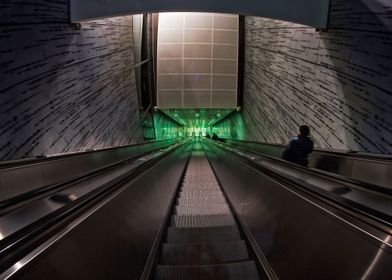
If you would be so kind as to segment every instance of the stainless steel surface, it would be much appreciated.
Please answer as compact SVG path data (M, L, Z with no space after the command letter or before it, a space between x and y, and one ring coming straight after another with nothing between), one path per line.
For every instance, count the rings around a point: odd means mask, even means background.
M82 197L99 188L109 187L129 176L138 168L144 164L154 159L158 158L165 153L177 147L176 145L173 145L168 148L159 150L130 162L121 165L114 169L110 169L105 173L100 174L75 183L65 189L33 201L15 209L10 210L6 213L0 216L0 241L8 237L31 224L43 218L57 210L59 211L65 206L76 201Z
M0 164L0 202L4 201L19 195L39 189L43 187L62 183L110 165L127 159L139 156L149 151L163 147L176 142L176 140L150 142L145 144L139 145L126 146L117 148L106 149L69 155L63 155L56 157L45 159L18 161L14 164L11 162Z
M310 190L326 196L331 199L349 205L349 206L367 214L373 219L377 219L391 226L392 224L392 194L378 191L367 188L367 185L357 184L349 180L342 179L342 178L330 175L298 166L276 158L268 157L252 152L245 151L241 149L237 149L215 142L211 142L231 151L248 160L265 170L270 171L299 184Z
M357 153L329 152L327 150L317 149L309 155L309 167L312 168L340 175L357 180L384 187L392 190L392 156L386 156L366 154ZM225 139L227 143L233 145L249 149L271 156L280 158L285 147L282 145L277 145L251 142Z
M392 229L382 230L376 227L371 226L355 216L341 210L338 206L325 201L291 186L284 185L275 179L270 178L257 170L248 166L239 158L211 144L206 142L205 147L206 154L233 208L251 234L257 245L266 258L277 276L282 279L391 279L392 275Z
M245 261L243 262L234 262L226 264L207 265L199 266L158 266L156 276L152 279L167 280L181 279L188 280L254 280L258 280L257 270L253 261Z
M192 147L192 143L188 142L158 162L149 170L145 172L102 201L98 202L63 229L31 252L1 275L0 279L138 279L142 273L156 236L165 220L166 215L169 211Z

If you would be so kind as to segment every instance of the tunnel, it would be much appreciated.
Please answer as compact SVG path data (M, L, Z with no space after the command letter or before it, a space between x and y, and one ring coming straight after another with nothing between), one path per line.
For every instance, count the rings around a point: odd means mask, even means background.
M156 0L2 0L0 7L0 279L128 279L155 280L270 279L392 279L392 2L387 0L212 0L206 1Z

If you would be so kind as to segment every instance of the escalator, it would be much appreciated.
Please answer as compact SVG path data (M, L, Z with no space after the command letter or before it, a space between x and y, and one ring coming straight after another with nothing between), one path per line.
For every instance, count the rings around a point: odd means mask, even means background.
M286 178L288 182L296 182L299 188L303 188L349 207L357 210L370 216L374 219L381 220L390 225L392 224L392 193L390 187L385 187L354 179L318 170L314 168L308 168L287 162L278 158L263 154L248 148L212 141L208 141L212 144L216 145L238 157L248 164L280 180ZM367 165L367 173L370 174L376 169L380 169L380 161ZM390 167L391 163L385 161L382 163ZM390 176L387 172L383 172L387 175Z
M392 158L390 155L372 154L359 152L323 149L315 149L309 156L309 168L322 174L346 179L358 183L366 183L367 187L385 192L392 193ZM276 159L280 159L286 146L279 144L273 144L231 139L221 139L223 143L246 152L250 151L254 153L262 156Z
M21 189L15 188L0 206L0 279L139 279L143 280L154 279L337 279L391 279L392 255L392 216L381 208L381 199L387 203L391 201L390 196L364 191L353 183L326 178L316 173L302 170L288 164L258 157L254 153L230 149L210 141L194 138L181 141L148 144L148 147L130 147L94 152L54 159L41 159L37 163L6 167L0 177L5 186L24 184ZM377 200L377 208L370 208L371 204L359 203L358 196L350 200L342 193L328 192L326 188L334 188L350 187L350 194L364 194ZM41 169L41 181L17 180L23 170L34 174Z
M183 179L171 217L154 275L152 279L255 279L259 279L255 262L251 259L246 243L242 238L236 221L225 198L199 142L194 148Z
M388 194L375 193L359 185L326 177L322 175L297 168L291 164L272 159L267 159L251 152L236 151L208 140L202 141L205 152L213 169L238 220L246 231L246 235L255 251L259 261L267 273L269 279L308 279L392 279L392 223L392 212L389 211L392 199ZM335 192L344 188L345 192Z
M151 244L171 203L170 199L177 185L177 174L181 174L189 156L193 141L177 140L157 141L134 145L42 158L3 163L0 167L0 279L106 279L110 276L121 278L128 276L139 275L145 264ZM111 241L116 240L122 245L134 246L139 252L138 260L134 261L134 266L129 269L128 263L123 262L123 269L119 269L117 275L112 272L113 267L121 267L118 254L122 253ZM153 202L160 204L151 211L145 208L131 215L141 201L149 203ZM148 220L148 228L143 230L143 222L137 221L139 215ZM76 242L78 249L69 251L68 248L74 248ZM98 257L102 251L106 256ZM164 181L165 186L157 188ZM128 232L126 236L122 234L124 230ZM114 265L111 260L117 260ZM91 261L94 265L87 265ZM82 239L87 238L88 242Z

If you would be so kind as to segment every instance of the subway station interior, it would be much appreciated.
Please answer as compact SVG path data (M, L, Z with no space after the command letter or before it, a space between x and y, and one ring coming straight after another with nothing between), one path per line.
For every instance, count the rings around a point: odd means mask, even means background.
M362 279L392 279L392 0L386 0L160 0L0 0L0 279L48 280L91 279L191 280Z

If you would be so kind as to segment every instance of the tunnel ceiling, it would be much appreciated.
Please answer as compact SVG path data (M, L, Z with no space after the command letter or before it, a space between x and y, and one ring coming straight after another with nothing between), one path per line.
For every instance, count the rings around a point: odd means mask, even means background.
M94 19L122 15L152 12L171 12L175 11L192 12L210 12L229 13L267 17L300 23L320 28L326 28L328 23L329 3L330 0L279 0L272 1L268 0L244 0L240 1L234 0L204 0L194 1L172 0L168 1L144 0L119 0L115 1L89 0L70 0L70 14L72 22L79 22Z
M189 128L205 128L209 127L213 124L222 119L232 112L234 109L228 109L224 108L222 109L218 109L214 108L214 109L205 108L203 109L162 109L162 111L185 126Z

